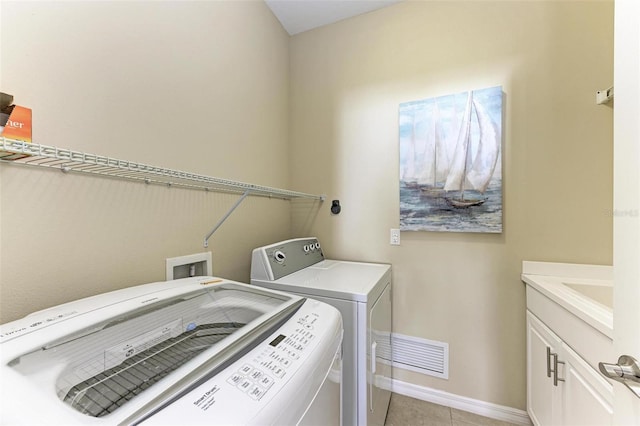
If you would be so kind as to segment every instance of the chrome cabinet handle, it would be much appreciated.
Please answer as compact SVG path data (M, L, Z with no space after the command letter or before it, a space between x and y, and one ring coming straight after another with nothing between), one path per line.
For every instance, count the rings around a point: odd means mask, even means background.
M554 353L550 355L552 355L554 359L553 366L554 364L553 374L554 372L554 381L553 379L554 386L558 386L558 382L560 381L564 382L565 380L558 377L558 364L560 364L564 365L565 363L561 361L558 361L558 354Z
M640 398L640 365L636 359L627 355L623 355L619 357L617 364L611 364L600 362L599 367L600 372L606 377L620 382L626 385L636 396Z
M553 380L554 386L558 386L558 381L565 381L564 379L558 378L558 364L564 364L564 362L558 360L558 353L551 353L551 348L547 346L546 350L547 356L546 363L547 361L547 377L551 377L552 372L553 374ZM553 370L551 367L551 359L553 356Z

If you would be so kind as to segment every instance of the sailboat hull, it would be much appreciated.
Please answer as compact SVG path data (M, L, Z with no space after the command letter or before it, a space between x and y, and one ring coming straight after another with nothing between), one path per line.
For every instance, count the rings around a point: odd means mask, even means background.
M422 195L428 196L431 197L443 197L446 193L446 192L442 186L433 186L429 185L427 186L423 186L420 188Z
M446 202L451 206L455 208L469 208L469 207L482 205L487 199L463 199L445 198Z

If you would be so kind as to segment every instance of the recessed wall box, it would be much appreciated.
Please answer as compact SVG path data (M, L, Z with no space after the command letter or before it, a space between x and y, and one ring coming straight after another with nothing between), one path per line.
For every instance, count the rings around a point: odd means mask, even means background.
M195 276L212 276L212 257L211 252L204 252L195 254L171 258L166 258L166 280L170 280Z

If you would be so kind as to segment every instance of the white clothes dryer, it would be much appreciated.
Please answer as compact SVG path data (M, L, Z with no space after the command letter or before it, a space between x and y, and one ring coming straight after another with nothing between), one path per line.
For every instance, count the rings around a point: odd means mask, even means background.
M379 348L385 347L390 359L392 310L391 305L391 265L332 260L325 259L318 238L300 238L284 241L254 249L252 254L251 283L260 286L304 296L330 304L341 312L344 326L343 355L343 413L342 422L344 426L384 425L390 398L391 367L390 360L381 358Z

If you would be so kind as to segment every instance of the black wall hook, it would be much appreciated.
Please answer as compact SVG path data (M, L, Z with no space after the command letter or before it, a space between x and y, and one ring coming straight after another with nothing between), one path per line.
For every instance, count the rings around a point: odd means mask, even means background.
M332 214L336 215L340 213L341 211L340 201L338 200L332 200L331 211Z

